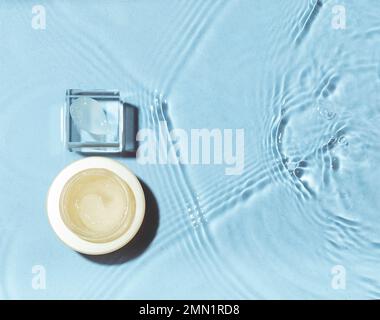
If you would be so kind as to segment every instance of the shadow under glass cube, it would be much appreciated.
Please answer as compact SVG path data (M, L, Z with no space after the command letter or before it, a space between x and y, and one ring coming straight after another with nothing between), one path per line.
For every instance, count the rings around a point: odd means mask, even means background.
M119 153L123 151L124 143L124 108L118 91L110 90L93 90L89 91L70 89L66 91L65 116L65 141L67 148L71 151L75 151L85 153Z

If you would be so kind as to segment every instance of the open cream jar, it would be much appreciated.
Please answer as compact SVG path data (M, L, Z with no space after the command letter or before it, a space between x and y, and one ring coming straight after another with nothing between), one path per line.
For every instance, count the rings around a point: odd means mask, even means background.
M61 171L52 184L48 192L47 205L48 218L52 227L60 239L67 245L77 251L85 254L96 255L109 253L122 247L126 244L135 236L142 224L145 212L145 201L143 189L135 175L119 162L104 157L88 157L71 164Z

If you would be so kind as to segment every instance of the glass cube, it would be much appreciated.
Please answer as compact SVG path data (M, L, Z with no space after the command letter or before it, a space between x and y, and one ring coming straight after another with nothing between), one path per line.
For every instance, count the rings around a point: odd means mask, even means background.
M87 91L72 89L66 90L65 117L65 141L67 148L71 151L75 151L85 153L117 153L123 151L124 143L124 108L118 91L110 90L97 90Z

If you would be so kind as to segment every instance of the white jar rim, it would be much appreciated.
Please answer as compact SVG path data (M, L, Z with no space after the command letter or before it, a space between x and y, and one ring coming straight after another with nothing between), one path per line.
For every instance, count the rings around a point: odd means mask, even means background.
M109 253L118 250L132 240L139 230L143 221L145 213L145 201L144 192L140 183L136 176L124 165L114 160L103 157L88 157L72 163L63 169L54 180L48 192L47 201L46 205L49 222L57 235L66 245L79 252L90 255L99 255ZM87 169L106 169L114 173L127 183L135 198L135 211L133 219L128 229L119 237L108 242L97 243L88 241L82 238L67 227L62 218L60 210L60 198L64 188L67 183L73 176Z

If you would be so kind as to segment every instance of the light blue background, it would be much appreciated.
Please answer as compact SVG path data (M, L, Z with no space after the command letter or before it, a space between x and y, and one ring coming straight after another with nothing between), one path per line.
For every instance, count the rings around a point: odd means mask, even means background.
M321 298L340 299L380 297L380 221L379 120L380 2L375 0L316 1L312 0L241 0L41 1L2 0L0 7L0 298L98 298L102 299L217 298ZM139 108L139 127L157 130L160 120L167 120L171 128L245 129L245 169L241 176L225 176L223 165L185 166L139 165L133 157L117 157L131 168L151 191L145 235L117 254L95 260L84 257L63 245L50 228L45 211L46 194L52 180L64 166L82 156L64 150L61 139L61 109L67 88L92 89L119 89L127 101ZM42 4L46 10L46 30L32 29L32 6ZM340 4L346 9L347 26L343 31L332 28L333 6ZM32 267L41 264L46 270L46 290L34 290ZM346 272L345 290L334 290L332 269L340 264ZM167 101L167 107L156 101L161 94Z

